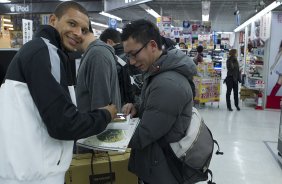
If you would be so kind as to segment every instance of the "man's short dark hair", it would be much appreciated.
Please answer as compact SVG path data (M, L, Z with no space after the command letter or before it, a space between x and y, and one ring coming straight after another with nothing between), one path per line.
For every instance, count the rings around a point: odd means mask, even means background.
M121 43L121 36L120 32L115 29L111 28L108 28L106 29L101 33L100 38L102 41L106 43L107 41L107 39L111 39L114 43Z
M153 40L157 43L159 49L161 50L162 48L161 36L159 32L159 30L155 24L147 20L143 19L139 19L128 24L124 27L121 36L121 40L124 41L128 40L129 37L131 37L138 42L144 44L148 43L148 41Z
M199 45L197 48L197 52L200 53L202 53L204 49L202 45Z
M55 16L59 18L59 19L64 15L66 11L72 8L73 9L77 10L82 13L86 15L88 18L89 16L87 10L80 4L76 2L72 1L67 1L63 2L57 5L54 11Z

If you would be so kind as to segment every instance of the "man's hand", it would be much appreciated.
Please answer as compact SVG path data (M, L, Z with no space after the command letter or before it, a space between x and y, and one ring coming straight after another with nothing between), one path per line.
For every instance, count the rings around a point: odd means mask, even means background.
M135 107L132 103L129 103L125 104L122 108L122 112L127 115L130 114L131 116L131 118L135 116L137 113L137 111Z
M106 106L101 108L101 109L105 109L109 111L111 115L111 118L112 120L117 117L117 110L116 105L114 105L110 104L112 105L108 105Z

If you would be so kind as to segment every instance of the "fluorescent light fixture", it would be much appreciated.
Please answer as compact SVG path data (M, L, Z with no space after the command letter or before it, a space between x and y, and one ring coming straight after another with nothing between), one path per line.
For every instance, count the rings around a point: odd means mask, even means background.
M159 14L152 9L145 9L146 13L147 12L156 18L162 17L159 15Z
M202 15L202 21L209 21L209 15Z
M235 32L217 32L215 33L222 34L233 34Z
M122 29L120 28L116 28L117 31L122 32Z
M8 30L12 30L11 31L15 29L13 27L9 27Z
M202 21L209 21L210 6L210 3L212 2L208 1L202 1Z
M13 27L13 25L11 24L5 24L4 22L3 26L6 27Z
M135 5L137 5L141 4L152 1L153 0L144 0L142 1L136 2Z
M92 21L91 20L91 25L94 25L102 27L108 28L109 26L105 24L99 23Z
M0 3L10 3L12 1L8 0L0 0Z
M98 14L100 14L107 17L117 19L115 20L122 21L122 19L121 18L111 14L107 13L103 11Z
M3 21L6 22L11 22L11 20L9 19L3 18Z
M261 17L269 12L282 4L282 2L274 1L274 2L265 8L254 16L252 17L248 20L235 29L234 32L237 32L245 28L246 26L255 21Z

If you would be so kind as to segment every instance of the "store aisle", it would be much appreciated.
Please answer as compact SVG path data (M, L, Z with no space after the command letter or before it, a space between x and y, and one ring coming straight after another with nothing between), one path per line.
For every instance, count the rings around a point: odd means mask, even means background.
M207 124L213 133L214 138L219 142L221 149L225 155L221 156L214 155L210 167L214 175L214 181L218 184L264 184L268 183L275 184L282 184L282 159L277 154L277 146L280 116L280 111L276 110L264 110L262 111L256 110L252 107L244 105L240 101L241 111L227 111L226 107L225 98L226 85L221 85L221 100L218 108L216 102L212 105L209 103L199 110ZM233 96L231 96L233 108ZM207 182L200 182L203 184Z

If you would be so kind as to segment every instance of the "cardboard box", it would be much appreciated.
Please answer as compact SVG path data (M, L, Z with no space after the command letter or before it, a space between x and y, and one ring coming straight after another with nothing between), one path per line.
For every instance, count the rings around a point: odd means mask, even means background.
M130 154L128 151L122 154L118 153L109 153L111 162L112 173L110 175L109 158L107 154L95 154L93 161L94 178L92 175L91 168L91 154L82 154L74 155L71 165L65 176L65 183L68 184L111 184L111 177L113 184L137 184L138 182L137 176L133 174L128 171L128 162ZM90 177L91 179L93 181L90 181Z
M256 90L250 89L243 87L241 87L240 92L240 99L244 100L248 98L256 98L257 96L258 91Z

